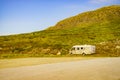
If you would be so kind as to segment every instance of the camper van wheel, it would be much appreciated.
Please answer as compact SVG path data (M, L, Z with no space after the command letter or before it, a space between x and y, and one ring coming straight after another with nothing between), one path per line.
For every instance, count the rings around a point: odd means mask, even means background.
M69 53L72 54L72 52Z
M83 56L86 55L84 52L82 54Z

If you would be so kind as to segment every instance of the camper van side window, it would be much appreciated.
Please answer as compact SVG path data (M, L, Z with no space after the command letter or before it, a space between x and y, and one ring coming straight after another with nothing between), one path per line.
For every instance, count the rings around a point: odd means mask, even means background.
M83 47L80 48L83 49Z
M79 47L76 49L79 50Z

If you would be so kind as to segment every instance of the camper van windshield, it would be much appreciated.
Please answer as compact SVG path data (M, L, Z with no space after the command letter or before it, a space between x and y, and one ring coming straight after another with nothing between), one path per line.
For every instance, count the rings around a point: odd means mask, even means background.
M75 50L74 46L71 50Z

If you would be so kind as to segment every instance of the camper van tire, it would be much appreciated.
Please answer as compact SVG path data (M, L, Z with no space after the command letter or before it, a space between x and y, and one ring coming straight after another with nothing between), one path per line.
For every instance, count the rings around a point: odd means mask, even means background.
M83 56L86 55L84 52L82 54Z
M72 52L69 54L74 54Z

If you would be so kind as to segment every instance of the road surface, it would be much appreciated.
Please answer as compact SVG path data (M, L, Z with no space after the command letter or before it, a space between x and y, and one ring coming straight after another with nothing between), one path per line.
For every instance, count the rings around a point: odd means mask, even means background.
M103 58L99 59L85 60L80 61L66 62L59 63L47 64L32 66L25 66L21 67L11 68L0 69L0 80L120 80L120 57L116 58Z

